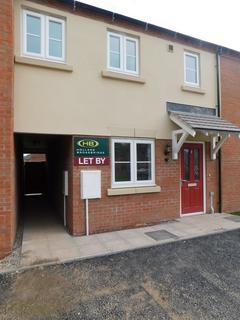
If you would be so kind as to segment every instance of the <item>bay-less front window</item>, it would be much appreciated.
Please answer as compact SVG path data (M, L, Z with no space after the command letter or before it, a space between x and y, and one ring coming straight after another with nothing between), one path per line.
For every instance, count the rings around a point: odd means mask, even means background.
M198 54L191 53L189 52L185 52L184 55L184 65L185 71L184 69L185 77L185 83L189 85L195 86L199 86L199 58Z
M23 10L23 54L32 57L45 59L64 62L65 56L65 21L57 18L48 16L34 12Z
M139 39L116 33L110 32L108 34L108 68L113 70L125 73L138 74L138 60L139 62L138 54L139 56L138 47L138 40Z
M154 141L150 140L126 139L114 139L112 142L112 185L116 187L133 186L139 186L152 185L155 183L154 162Z

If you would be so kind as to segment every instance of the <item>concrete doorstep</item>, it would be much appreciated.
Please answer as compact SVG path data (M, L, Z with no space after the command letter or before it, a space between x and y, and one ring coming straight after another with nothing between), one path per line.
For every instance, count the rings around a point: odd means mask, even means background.
M78 237L74 237L68 234L61 224L53 224L49 227L39 228L29 226L24 230L22 244L22 249L19 258L19 262L13 269L11 265L6 265L4 269L0 267L0 271L5 272L21 270L35 266L54 264L113 254L125 251L154 246L166 243L228 231L240 228L240 217L234 216L227 214L206 214L182 217L176 220L162 223L157 225L134 229L123 230L87 236Z

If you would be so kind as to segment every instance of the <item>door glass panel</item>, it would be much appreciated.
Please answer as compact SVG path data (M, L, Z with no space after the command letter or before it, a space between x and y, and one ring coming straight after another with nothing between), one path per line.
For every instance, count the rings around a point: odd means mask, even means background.
M190 154L189 149L184 149L183 158L184 156L184 174L183 179L186 180L190 180Z
M200 175L199 160L199 149L195 148L194 151L194 178L195 180L199 180L200 179Z

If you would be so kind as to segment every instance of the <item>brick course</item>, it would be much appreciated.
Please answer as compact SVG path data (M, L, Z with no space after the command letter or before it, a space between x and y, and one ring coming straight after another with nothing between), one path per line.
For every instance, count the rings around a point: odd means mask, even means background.
M240 142L238 138L232 135L224 145L222 149L222 206L223 212L229 212L240 211ZM239 87L240 83L240 60L239 58L223 55L221 58L221 92L222 112L222 116L240 127L240 91Z
M11 252L15 234L16 223L14 189L14 157L13 126L13 1L9 0L1 0L0 3L0 258Z

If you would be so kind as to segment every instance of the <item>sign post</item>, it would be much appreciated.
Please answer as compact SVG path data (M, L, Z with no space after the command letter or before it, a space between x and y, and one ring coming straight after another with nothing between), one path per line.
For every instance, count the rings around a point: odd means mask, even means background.
M86 234L88 237L89 233L89 219L88 200L91 199L100 199L101 197L101 171L99 170L82 170L81 173L81 198L86 200L85 201L85 205L86 225Z

